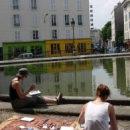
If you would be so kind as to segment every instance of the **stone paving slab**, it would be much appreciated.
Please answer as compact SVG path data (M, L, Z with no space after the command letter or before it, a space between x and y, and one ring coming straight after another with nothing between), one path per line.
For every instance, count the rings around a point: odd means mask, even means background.
M83 105L79 104L62 104L60 105L43 105L37 108L28 108L24 109L16 110L17 112L26 113L34 114L35 113L44 114L48 114L63 115L67 115L78 116L80 113L80 111ZM117 119L122 120L130 120L130 106L114 106L116 115L117 117ZM0 110L13 110L10 103L1 102L0 105Z
M39 108L29 109L30 108L26 109L23 109L23 113L28 114L28 116L32 116L33 113L33 117L35 112L35 116L40 115L42 118L42 114L44 114L47 118L47 114L48 114L48 118L51 118L53 115L55 120L55 118L60 119L62 115L64 120L64 115L67 115L70 120L70 116L71 117L75 118L73 120L77 120L78 117L81 109L83 105L75 104L65 104L61 105L49 105L45 106L45 105ZM118 130L122 130L122 129L126 130L130 130L130 120L129 120L123 117L127 116L130 117L130 106L114 106L117 118L118 128ZM7 103L3 102L1 103L0 104L0 111L4 110L8 110L12 111L13 110L10 103ZM7 116L8 115L8 111L7 113L3 112L3 116ZM31 112L30 113L30 114L27 113ZM75 117L74 116L75 114Z

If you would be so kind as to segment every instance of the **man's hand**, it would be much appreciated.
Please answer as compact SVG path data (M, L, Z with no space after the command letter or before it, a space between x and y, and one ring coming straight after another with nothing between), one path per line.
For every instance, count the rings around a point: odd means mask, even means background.
M35 89L35 85L34 84L30 86L29 90L31 91Z

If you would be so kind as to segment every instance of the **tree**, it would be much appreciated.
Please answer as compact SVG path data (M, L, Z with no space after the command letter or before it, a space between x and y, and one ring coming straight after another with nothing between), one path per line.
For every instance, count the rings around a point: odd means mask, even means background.
M107 41L106 40L111 38L111 21L108 21L102 29L101 34L103 41Z
M123 42L124 38L124 36L123 31L119 31L121 32L116 32L116 45L117 47L124 46Z

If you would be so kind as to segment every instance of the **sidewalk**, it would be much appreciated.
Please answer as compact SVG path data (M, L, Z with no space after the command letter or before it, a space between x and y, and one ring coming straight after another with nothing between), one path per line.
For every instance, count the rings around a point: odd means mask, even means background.
M29 114L51 114L56 115L77 116L80 114L80 111L83 105L81 104L62 104L60 105L43 105L37 108L29 108L17 110L15 111L17 112ZM120 120L130 120L130 106L114 106L117 119ZM0 105L0 110L8 110L13 111L13 110L10 103L1 102Z
M71 117L74 119L72 120L77 120L78 117L81 109L83 105L81 104L64 104L60 105L43 105L38 108L34 108L22 109L16 112L18 112L22 114L28 114L28 116L34 116L34 115L36 116L43 115L43 114L47 116L48 114L48 118L53 116L57 116L57 118L61 118L61 116L63 116L62 118L66 117L70 118ZM130 130L130 106L114 106L116 114L118 126L119 130L121 130L125 128L125 130ZM13 113L13 110L10 103L4 102L0 102L0 111L1 111L5 110L4 111L8 110L6 111L12 111ZM75 117L75 118L72 117L76 116ZM6 113L5 114L6 116Z

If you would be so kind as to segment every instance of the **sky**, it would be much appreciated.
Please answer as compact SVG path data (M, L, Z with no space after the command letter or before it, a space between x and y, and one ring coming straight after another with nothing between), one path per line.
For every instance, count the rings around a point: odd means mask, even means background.
M101 29L103 28L105 24L109 21L111 21L111 12L113 11L114 7L115 6L116 6L118 2L122 2L124 0L89 0L90 5L93 5L93 16L94 24L94 28Z

